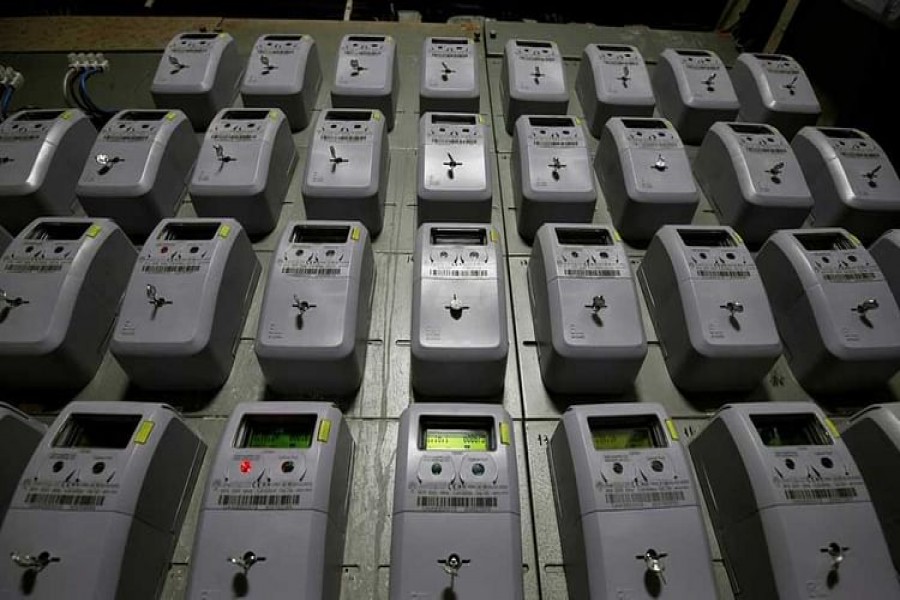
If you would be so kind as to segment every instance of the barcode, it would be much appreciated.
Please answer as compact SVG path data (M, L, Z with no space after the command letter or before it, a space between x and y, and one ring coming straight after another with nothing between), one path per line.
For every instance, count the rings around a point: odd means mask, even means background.
M430 269L429 274L434 277L487 277L490 272L486 269Z
M682 491L669 491L665 492L651 491L646 492L614 493L605 493L607 503L615 505L654 504L671 504L683 501L686 497Z
M479 509L494 508L498 506L498 501L496 497L471 496L417 496L417 507L424 508L472 508Z
M283 266L281 271L283 274L296 275L323 276L332 276L341 274L341 268L317 267L303 267Z
M878 278L873 272L860 272L858 273L824 273L823 277L826 281L833 282L852 282L874 280Z
M217 502L218 506L233 508L286 507L300 505L301 494L280 494L258 495L244 495L222 494L218 496Z
M556 141L539 140L535 141L535 147L574 147L582 145L578 140L568 141Z
M702 277L728 279L747 278L751 276L751 272L749 270L739 269L697 269L697 276Z
M453 138L437 136L434 136L432 140L434 144L447 145L476 145L480 143L480 140L477 139Z
M146 273L179 273L179 274L196 272L200 270L200 265L144 265L142 271Z
M31 493L26 495L25 502L28 504L36 504L47 507L65 506L84 507L95 507L102 506L105 501L105 496L101 495L56 494L46 493Z
M804 501L827 500L853 498L857 496L856 488L846 487L844 488L818 489L786 489L785 493L787 500L799 500Z
M623 273L617 269L565 269L563 275L575 277L617 277Z
M17 263L7 264L5 270L8 272L20 273L33 272L54 272L62 270L62 264L37 264Z
M322 135L322 140L325 141L346 142L351 143L358 142L362 142L366 141L368 136L364 134L362 135L336 135Z

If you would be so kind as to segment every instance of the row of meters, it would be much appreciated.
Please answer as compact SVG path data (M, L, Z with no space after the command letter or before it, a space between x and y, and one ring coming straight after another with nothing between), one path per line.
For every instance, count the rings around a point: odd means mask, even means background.
M528 288L541 373L545 385L552 393L591 396L622 393L631 388L648 350L635 278L639 281L672 381L685 392L749 392L758 386L783 352L799 383L813 395L827 395L883 387L900 367L900 230L890 230L867 249L855 236L840 228L779 229L754 256L730 226L664 226L657 231L635 275L618 232L612 226L546 223L538 230L528 266ZM227 380L261 270L246 232L235 219L162 219L138 252L118 226L109 219L39 217L8 245L0 258L0 386L8 390L78 388L90 382L108 348L135 385L150 390L213 390ZM358 221L292 221L286 226L271 260L257 327L255 350L269 389L287 396L350 397L362 384L376 275L371 240L366 227ZM487 224L427 223L419 227L415 244L411 320L411 385L419 397L502 399L509 344L505 262L499 233Z
M709 127L692 168L680 136L669 120L649 117L611 117L605 122L597 153L592 162L581 120L572 116L521 115L515 123L511 162L518 235L530 243L543 222L592 222L598 197L593 174L600 180L613 224L629 244L645 245L662 225L691 223L699 203L698 181L723 224L732 226L754 248L777 230L803 226L846 228L868 243L900 222L900 178L878 143L859 129L803 127L791 143L769 124L720 121ZM97 135L89 117L79 110L22 110L0 124L0 224L15 234L40 215L68 216L80 206L90 216L114 219L129 236L145 238L160 219L174 216L188 190L198 216L235 218L254 238L269 234L276 226L298 157L286 116L280 109L224 109L214 117L199 148L189 121L181 110L125 110L114 115ZM329 109L320 114L302 177L302 195L308 219L358 219L377 237L383 226L390 157L385 120L379 109ZM423 222L490 222L493 190L489 129L477 114L428 112L420 118L417 178L418 221Z
M699 497L704 496L714 535L737 597L758 600L900 598L896 568L900 565L900 500L894 475L900 466L900 404L877 405L861 411L842 432L813 404L805 402L726 404L687 445L681 442L677 428L658 404L581 404L565 411L547 447L562 554L570 599L717 599L710 545ZM77 401L68 405L49 428L12 408L0 404L0 444L4 456L0 486L0 591L5 599L155 599L159 595L207 447L174 410L162 404ZM186 597L193 600L236 598L339 598L345 542L354 543L347 525L356 446L346 421L333 405L316 402L239 403L228 421L207 476L192 550ZM390 597L394 600L453 598L488 600L523 598L520 490L512 419L502 408L488 404L416 403L401 414L397 441L390 558Z

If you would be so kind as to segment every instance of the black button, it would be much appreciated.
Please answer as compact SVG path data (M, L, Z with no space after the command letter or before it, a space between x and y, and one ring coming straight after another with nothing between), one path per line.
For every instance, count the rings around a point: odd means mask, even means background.
M472 473L477 476L479 476L483 475L485 471L485 466L481 463L475 463L472 467Z
M295 466L293 461L288 460L281 463L281 469L283 473L290 473L294 471Z
M94 474L99 474L103 472L105 468L105 462L101 461L98 461L93 464L92 469L92 470Z
M63 461L57 461L53 464L52 468L53 472L58 472L62 470L64 466L64 465Z
M617 462L613 464L613 471L618 474L621 474L624 470L624 469L621 463Z
M433 475L440 475L442 472L442 466L440 463L436 462L434 463L433 463L431 467L431 471Z
M793 470L795 467L795 462L790 458L788 458L784 461L787 468Z
M658 472L662 472L664 469L664 464L659 460L653 460L651 463L651 467L653 471Z
M834 465L832 459L826 456L821 458L821 464L826 468L832 468Z

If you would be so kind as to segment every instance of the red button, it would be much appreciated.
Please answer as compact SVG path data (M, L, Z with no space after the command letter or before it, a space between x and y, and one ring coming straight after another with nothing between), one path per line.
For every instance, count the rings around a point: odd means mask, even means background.
M248 474L252 469L252 462L249 460L242 460L239 467L242 474Z

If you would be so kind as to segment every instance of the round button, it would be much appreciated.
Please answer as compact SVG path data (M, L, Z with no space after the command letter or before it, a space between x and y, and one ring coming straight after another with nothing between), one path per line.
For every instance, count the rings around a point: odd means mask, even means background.
M299 256L303 255L304 251L303 249L298 249L295 251L295 255L298 256Z
M190 247L189 251L191 254L195 254L199 251L199 247L197 246L194 246Z
M858 258L854 255L848 255L847 257L848 261L853 262L857 262Z
M652 470L656 472L662 472L664 469L664 464L659 460L653 460L650 464Z
M483 475L485 471L485 466L481 463L474 463L472 466L472 471L473 475L479 476Z
M57 461L53 464L52 469L54 473L61 471L63 469L64 465L63 461Z
M792 458L788 458L783 462L785 462L785 466L789 469L793 470L795 467L795 463Z
M289 473L294 472L295 466L293 461L288 460L281 463L281 469L283 473Z
M821 462L822 466L829 469L833 468L834 464L832 459L831 458L826 456L821 458Z
M612 467L614 472L618 474L622 474L624 470L623 466L620 462L615 462Z
M432 474L438 476L436 475L440 475L442 472L442 466L440 463L436 462L432 464L431 469Z
M92 471L94 474L98 474L102 473L105 469L105 462L101 461L96 461L92 466Z

